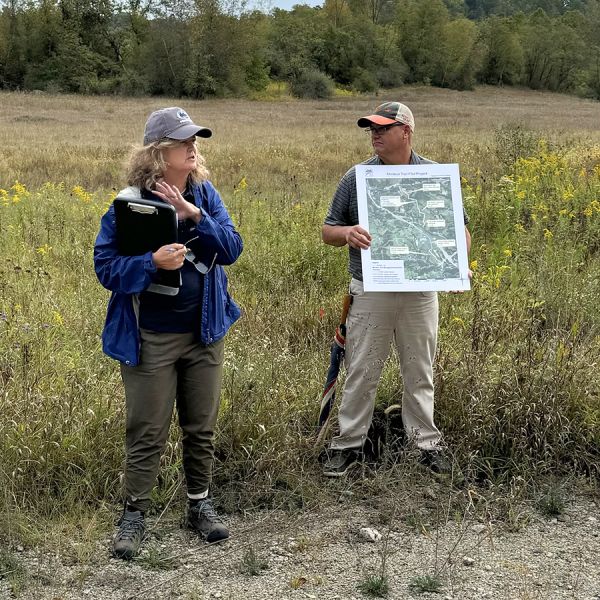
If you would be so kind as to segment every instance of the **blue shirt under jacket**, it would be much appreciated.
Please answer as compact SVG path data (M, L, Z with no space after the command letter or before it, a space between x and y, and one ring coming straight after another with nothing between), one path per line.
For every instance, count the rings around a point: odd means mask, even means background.
M118 253L116 238L116 225L114 207L113 204L101 219L100 229L94 247L94 265L97 276L101 284L112 292L108 305L105 326L102 334L103 350L107 355L133 367L139 363L140 340L138 318L139 310L139 294L148 288L156 271L151 252L138 256L125 256ZM240 310L227 292L227 277L221 265L230 265L241 255L243 243L218 193L212 184L207 181L192 187L195 205L202 210L202 218L196 226L200 251L196 252L197 259L209 266L215 264L206 274L203 287L200 344L209 345L223 338L230 327L240 316ZM127 188L125 194L137 188Z

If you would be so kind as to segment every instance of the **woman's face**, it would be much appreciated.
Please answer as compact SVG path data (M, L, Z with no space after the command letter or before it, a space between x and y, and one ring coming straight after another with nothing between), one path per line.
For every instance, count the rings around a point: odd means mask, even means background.
M163 155L164 162L166 163L168 172L184 174L186 175L195 170L197 166L197 159L196 136L179 142L175 145L165 149Z

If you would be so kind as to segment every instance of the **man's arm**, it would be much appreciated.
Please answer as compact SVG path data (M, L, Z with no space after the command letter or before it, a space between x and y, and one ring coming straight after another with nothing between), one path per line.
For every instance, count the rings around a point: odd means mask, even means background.
M467 247L467 257L471 256L470 255L471 245L471 235L469 231L467 226L465 226L466 245Z
M338 225L329 225L325 224L322 228L322 238L323 242L329 245L340 247L347 244L352 247L358 249L365 249L369 247L371 243L371 237L369 233L359 225L346 226Z

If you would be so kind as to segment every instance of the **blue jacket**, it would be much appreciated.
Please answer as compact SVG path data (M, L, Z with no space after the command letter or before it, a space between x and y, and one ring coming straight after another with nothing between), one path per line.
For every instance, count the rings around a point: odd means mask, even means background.
M97 276L102 285L112 292L108 305L105 325L102 336L103 350L107 355L128 365L134 366L139 363L140 337L138 323L139 293L147 289L152 282L152 274L156 272L151 252L138 256L124 256L118 254L116 238L115 206L111 206L101 220L100 230L94 246L94 263ZM205 276L202 303L201 334L200 342L204 345L209 345L223 338L229 328L240 316L240 309L227 293L227 277L221 265L231 265L241 254L243 246L242 239L236 230L218 193L209 181L193 187L195 205L200 208L203 216L196 228L201 242L202 254L196 253L198 259L208 266L215 265ZM139 192L136 187L123 190L127 196L133 190Z

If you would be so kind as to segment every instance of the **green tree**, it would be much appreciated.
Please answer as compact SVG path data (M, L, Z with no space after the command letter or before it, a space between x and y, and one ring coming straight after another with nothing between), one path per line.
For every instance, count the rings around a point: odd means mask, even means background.
M397 21L402 56L409 68L409 77L411 81L429 83L434 78L438 62L438 58L443 51L444 29L449 20L448 10L441 0L408 0L398 12Z
M324 11L304 6L295 6L291 12L278 9L274 11L268 34L267 60L270 66L272 76L278 79L286 80L306 69L319 68L319 61L323 59L328 27L327 17Z
M481 29L483 43L485 48L481 73L481 78L483 82L495 85L516 83L520 80L524 62L524 55L514 19L491 17L484 22Z
M464 18L461 18L444 24L442 32L442 44L434 77L434 84L461 90L470 89L474 86L477 73L481 64L481 54L478 42L478 29L474 22Z
M26 47L26 30L24 22L24 11L17 0L9 0L0 13L0 87L4 88L15 89L22 87L25 73L27 68Z

